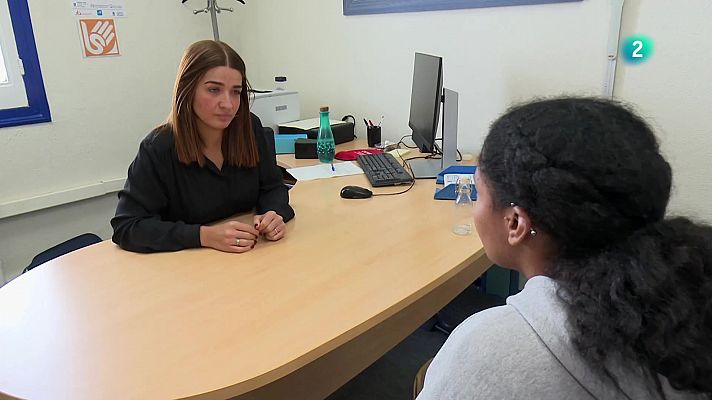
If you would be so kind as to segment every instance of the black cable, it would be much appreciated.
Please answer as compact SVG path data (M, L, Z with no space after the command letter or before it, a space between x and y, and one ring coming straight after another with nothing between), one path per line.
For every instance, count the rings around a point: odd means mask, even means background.
M398 154L403 164L403 167L406 168L413 179L413 185L417 179L433 179L431 178L417 178L414 173L412 167L407 161L418 159L427 159L431 156L421 156L409 158L406 161L399 152ZM418 147L410 147L403 142L403 139L407 137L412 137L412 135L404 135L401 139L396 145L398 149L401 143L406 148L412 149Z
M416 149L417 147L417 145L413 146L406 145L404 141L402 140L408 137L412 137L412 135L404 135L399 141L396 145L397 147L401 144L405 147L409 149Z
M390 193L374 193L373 196L381 196L394 195L398 195L403 194L411 190L415 183L415 180L413 180L411 184L410 184L408 188L400 192Z
M415 179L413 170L409 163L403 158L401 152L398 152L398 155L402 163L402 166L407 169L407 171L410 175L411 177Z
M407 166L410 172L410 174L413 178L414 180L423 179L434 179L431 177L420 177L422 178L415 177L412 168L408 162L409 161L419 159L428 159L428 156L418 156L420 157L415 157L409 158L405 161L401 156L401 159Z
M348 122L349 119L351 119L351 121L354 127L353 134L353 138L357 138L356 133L356 121L354 116L349 114L343 117L342 117L341 121Z
M438 150L437 146L434 146L435 153L429 154L430 155L408 158L407 160L402 157L399 151L398 155L402 163L404 168L406 168L408 173L413 177L413 182L409 188L404 191L391 194L401 194L406 192L411 189L417 179L433 179L431 178L416 178L412 169L412 166L407 162L411 160L422 159L442 159L443 153ZM399 149L401 145L409 149L417 148L417 146L411 147L407 145L402 140L410 136L412 139L412 135L404 135L396 144L396 148ZM459 159L455 159L458 162L462 161L462 155L458 149L456 149ZM434 140L443 140L441 138Z
M463 159L462 154L459 149L456 149L459 159L456 159L457 162L461 162ZM435 150L437 150L432 154L435 155L442 155L442 153L436 146ZM442 138L437 138L433 140L436 141L441 141L444 139Z

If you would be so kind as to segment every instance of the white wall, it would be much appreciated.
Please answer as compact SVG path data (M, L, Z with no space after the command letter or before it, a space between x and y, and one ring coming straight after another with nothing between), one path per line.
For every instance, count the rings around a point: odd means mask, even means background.
M122 55L117 57L86 59L82 57L77 19L71 15L71 1L29 0L30 10L44 81L52 116L52 123L0 129L0 205L24 204L31 198L98 184L102 182L125 179L127 167L137 151L140 140L165 118L170 108L170 96L178 62L185 47L191 42L212 37L209 15L193 16L191 9L177 1L126 0L128 17L116 19L119 44ZM110 234L109 220L116 207L115 193L106 196L32 213L0 219L0 252L6 279L15 277L36 253L78 234L92 231L106 239ZM205 6L203 1L190 1L189 6ZM236 21L241 16L225 14Z
M248 74L258 86L269 87L275 75L287 75L289 88L301 91L303 117L315 116L320 104L329 104L337 116L349 113L373 119L385 115L383 135L393 139L410 132L407 126L414 50L444 56L444 85L460 93L460 147L470 150L478 149L489 124L511 101L565 92L600 94L606 66L606 39L609 10L607 2L594 0L562 4L343 17L341 1L306 0L295 2L262 0L248 2L249 19L246 23L244 46L240 49L251 68ZM361 134L366 129L359 123Z
M712 36L712 2L708 0L689 0L674 2L663 0L626 0L621 37L637 33L649 35L656 43L656 52L648 62L637 66L626 66L619 68L615 96L633 102L655 127L661 139L663 151L672 165L674 174L674 189L670 207L670 213L690 215L712 222L712 210L709 206L712 195L712 179L709 174L712 167L712 55L710 44Z

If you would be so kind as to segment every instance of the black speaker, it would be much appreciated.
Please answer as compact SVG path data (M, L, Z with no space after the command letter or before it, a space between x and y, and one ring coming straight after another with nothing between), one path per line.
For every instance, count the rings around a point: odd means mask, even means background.
M331 125L332 133L334 137L335 144L339 144L354 140L355 137L354 132L354 122L345 122ZM317 139L319 130L318 126L307 130L286 125L284 126L280 125L278 129L279 134L287 134L306 133L309 139Z
M295 140L294 144L295 146L295 159L317 159L318 157L317 152L316 139L308 139L300 138Z
M354 132L354 123L350 122L345 122L339 124L331 125L332 133L334 137L335 144L339 144L354 140L355 137ZM308 138L313 139L317 139L319 130L319 128L316 128L308 131L307 130Z

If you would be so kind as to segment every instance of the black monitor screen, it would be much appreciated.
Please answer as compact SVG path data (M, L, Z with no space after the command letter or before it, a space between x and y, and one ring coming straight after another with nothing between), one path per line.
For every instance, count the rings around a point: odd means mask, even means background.
M409 125L412 130L412 139L421 151L425 153L434 153L435 139L439 116L442 87L442 58L435 56L419 53L415 53L410 110Z

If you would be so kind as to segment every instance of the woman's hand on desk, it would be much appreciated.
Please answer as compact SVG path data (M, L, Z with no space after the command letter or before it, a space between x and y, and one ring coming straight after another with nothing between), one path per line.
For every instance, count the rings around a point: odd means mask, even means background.
M255 224L255 228L269 240L276 241L284 237L285 231L285 224L282 216L273 211L269 211L262 215L255 215L254 220Z
M260 233L255 227L247 224L236 221L230 221L212 226L200 226L200 238L201 246L208 247L227 252L244 253L254 248Z

